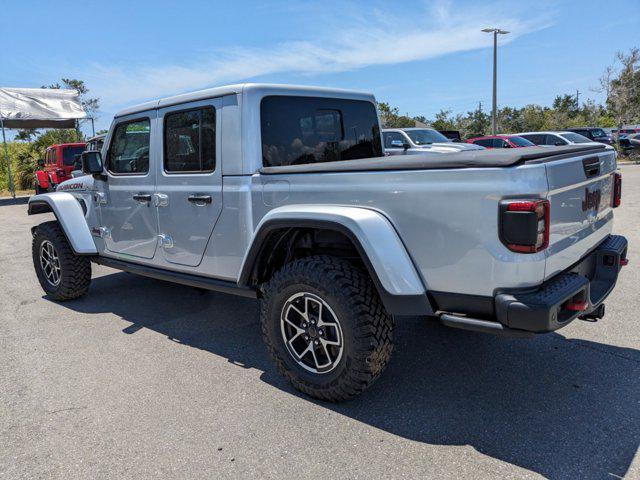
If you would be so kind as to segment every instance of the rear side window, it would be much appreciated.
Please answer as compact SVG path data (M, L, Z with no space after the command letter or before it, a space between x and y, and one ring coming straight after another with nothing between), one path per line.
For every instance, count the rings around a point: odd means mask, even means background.
M563 133L565 134L560 134L562 137L574 143L590 143L591 141L590 139L584 136L577 133Z
M577 130L572 130L573 132L578 134L589 138L590 136L590 134L588 130L581 130L575 129Z
M479 139L481 140L477 140L473 141L474 144L479 145L485 147L492 148L493 146L493 139Z
M54 148L49 151L49 163L52 164L57 164L57 148Z
M261 129L263 162L264 166L278 166L358 159L383 156L377 114L372 102L330 98L286 96L268 96L261 101Z
M556 144L565 145L569 143L558 136L554 135L546 135L546 140L544 144L547 145L553 146L558 145ZM576 135L578 134L574 134L572 135Z
M149 168L149 154L150 122L148 118L126 122L118 124L115 128L109 151L108 166L109 171L116 174L143 174L148 172Z
M546 143L546 136L543 134L528 134L526 135L522 135L522 138L524 138L536 145L545 145Z
M214 172L216 162L215 153L215 110L211 106L192 110L169 113L165 115L164 140L164 168L166 172Z

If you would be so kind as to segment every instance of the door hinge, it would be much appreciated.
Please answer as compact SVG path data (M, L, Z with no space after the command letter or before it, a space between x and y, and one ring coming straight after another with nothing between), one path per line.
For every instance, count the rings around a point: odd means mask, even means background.
M106 238L110 236L110 230L106 227L103 226L99 227L92 227L91 230L91 234L94 236L101 238Z
M168 206L169 202L169 198L167 194L157 193L156 192L153 196L153 200L154 206L159 207L164 207Z
M173 247L173 241L171 237L165 234L162 234L158 235L158 240L161 248L163 248L168 249Z

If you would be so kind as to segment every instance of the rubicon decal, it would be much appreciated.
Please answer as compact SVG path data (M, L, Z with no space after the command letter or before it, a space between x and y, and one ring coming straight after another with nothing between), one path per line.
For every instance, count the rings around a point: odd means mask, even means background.
M589 189L585 188L585 198L582 203L582 210L585 211L592 209L598 210L600 204L601 198L601 193L600 189L595 190L590 192Z
M75 183L60 185L58 188L59 191L70 190L76 190L85 189L85 185L81 182L77 182L79 183Z

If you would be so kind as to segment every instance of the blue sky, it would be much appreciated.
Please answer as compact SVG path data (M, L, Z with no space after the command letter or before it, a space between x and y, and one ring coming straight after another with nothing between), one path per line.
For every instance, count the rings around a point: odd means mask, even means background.
M513 32L499 39L499 105L550 104L556 94L581 92L581 99L602 100L602 95L594 91L606 66L612 63L616 52L640 45L640 0L528 2L506 1L369 1L269 2L238 0L232 2L187 0L175 1L66 1L0 0L3 24L0 34L0 86L35 87L57 81L64 76L84 79L93 94L103 99L98 128L107 128L114 113L121 108L153 98L228 83L252 81L329 86L369 91L409 114L431 117L442 108L458 113L473 109L480 100L489 108L491 100L491 36L479 30L492 25Z

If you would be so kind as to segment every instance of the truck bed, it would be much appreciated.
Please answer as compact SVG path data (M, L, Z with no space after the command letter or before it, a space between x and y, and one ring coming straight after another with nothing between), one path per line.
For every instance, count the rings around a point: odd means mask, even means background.
M388 156L364 159L271 167L264 167L259 170L261 174L270 174L344 172L387 170L414 170L437 169L466 168L485 168L508 167L525 163L539 163L561 159L578 154L582 155L589 152L600 152L605 149L607 145L571 145L552 147L535 147L508 149L492 149L451 153L428 153L417 155Z
M263 168L262 175L254 177L257 197L253 203L257 221L269 210L280 205L328 204L358 206L383 212L395 227L430 291L456 293L493 298L496 288L523 288L538 285L577 262L611 233L613 213L611 203L615 153L604 145L537 147L475 151L447 154L393 156L358 160ZM550 201L549 248L536 253L524 254L509 250L499 239L499 202L513 198L542 198ZM583 207L588 195L602 200ZM586 170L597 159L595 173Z

